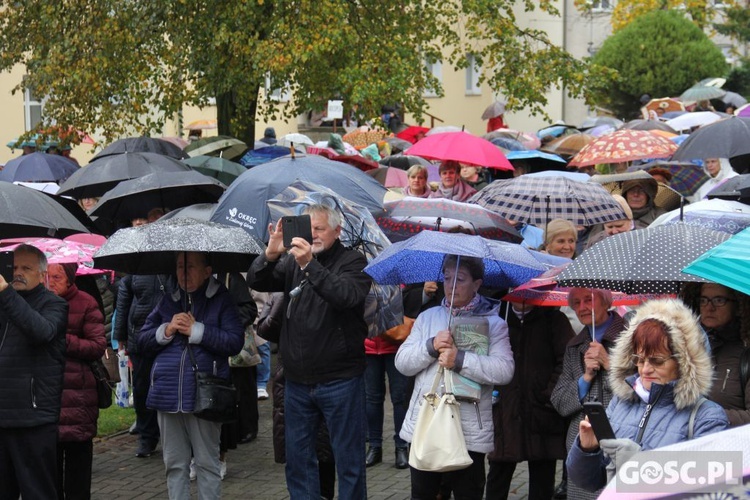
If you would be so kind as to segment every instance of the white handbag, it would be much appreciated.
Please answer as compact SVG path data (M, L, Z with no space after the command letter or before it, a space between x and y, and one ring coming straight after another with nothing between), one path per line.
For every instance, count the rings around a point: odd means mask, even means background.
M443 375L443 368L439 367L430 391L423 396L411 444L409 459L409 465L417 470L435 472L445 472L463 469L470 466L473 462L467 451L461 423L460 406L453 395L449 377L445 377L445 393L439 397L436 390Z

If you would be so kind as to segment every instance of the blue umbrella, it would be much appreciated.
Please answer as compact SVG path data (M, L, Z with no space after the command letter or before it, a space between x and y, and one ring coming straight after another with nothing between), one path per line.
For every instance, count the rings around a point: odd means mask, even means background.
M715 282L746 294L750 294L750 227L735 235L728 240L718 245L701 255L681 271L710 281Z
M514 167L524 166L533 171L565 170L567 165L567 161L561 157L555 154L547 153L537 150L524 150L522 151L510 151L505 155Z
M538 276L552 267L570 262L570 260L526 249L517 244L485 239L483 237L458 233L447 233L425 230L407 240L395 243L370 262L365 271L379 284L406 284L430 281L444 281L442 270L443 260L447 254L482 258L485 266L484 287L504 288L518 286Z
M74 162L62 156L37 152L15 158L7 162L0 174L0 181L14 182L18 181L25 182L53 182L64 181L79 169L78 165Z
M249 150L238 160L238 163L247 168L253 167L290 154L290 148L281 146L272 146L266 145L265 147Z
M268 240L267 227L270 220L270 215L266 202L276 196L296 180L302 180L325 186L338 195L366 208L372 212L382 210L384 197L387 191L380 183L355 167L330 160L318 155L297 155L282 157L249 169L235 180L220 199L211 221L228 225L241 227L249 233L258 236L263 242Z

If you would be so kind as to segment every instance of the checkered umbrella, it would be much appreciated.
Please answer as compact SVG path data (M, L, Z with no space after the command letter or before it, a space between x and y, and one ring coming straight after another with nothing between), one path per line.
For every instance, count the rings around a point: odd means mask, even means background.
M568 220L577 225L586 226L625 219L625 214L622 208L612 196L601 186L595 183L579 182L562 177L540 177L523 175L518 178L494 181L469 199L469 203L476 203L515 222L522 222L543 227L552 219L560 218Z
M701 278L681 273L683 268L707 251L730 238L731 234L684 224L674 224L631 231L610 236L585 251L559 274L558 282L559 286L607 289L632 294L677 294L681 282L706 282Z
M673 176L668 185L683 196L690 196L696 193L699 188L709 179L706 173L699 165L689 162L665 161L656 161L640 165L629 167L627 171L643 170L648 172L652 169L661 168L669 171Z

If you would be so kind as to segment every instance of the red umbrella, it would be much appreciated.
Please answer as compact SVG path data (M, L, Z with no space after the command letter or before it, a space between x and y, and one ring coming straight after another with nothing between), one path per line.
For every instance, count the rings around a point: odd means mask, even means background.
M568 165L581 167L605 163L615 163L646 159L658 159L671 157L678 147L674 142L648 131L628 129L622 129L595 139L580 150Z
M418 140L420 134L423 138L430 129L426 127L416 126L410 126L395 135L396 137L410 142L414 145Z
M467 164L509 171L514 171L513 167L499 148L486 140L465 132L447 132L428 136L407 150L404 154L419 156L424 158L445 161L451 160Z
M341 162L346 163L355 167L359 169L364 172L371 170L377 169L382 165L370 159L363 156L355 155L332 155L330 159Z

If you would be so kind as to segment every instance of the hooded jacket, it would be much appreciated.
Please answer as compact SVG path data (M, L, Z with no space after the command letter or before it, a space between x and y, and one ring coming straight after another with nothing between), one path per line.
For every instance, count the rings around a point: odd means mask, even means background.
M617 439L635 440L644 451L662 447L687 440L689 432L689 419L694 407L701 397L707 397L711 388L713 373L710 356L706 348L705 336L691 310L680 301L672 299L648 301L638 309L628 328L619 337L610 355L609 381L614 397L607 409L607 414ZM666 384L652 383L648 403L644 402L633 388L637 377L637 367L630 357L635 353L633 339L636 328L646 319L655 319L665 324L679 371L678 378ZM569 453L567 463L570 481L592 491L603 487L606 483L606 466L610 459L600 449L589 454L581 449L578 437ZM699 437L724 430L729 425L724 410L716 403L706 401L697 409L693 429L693 437ZM650 407L650 414L645 422L640 442L638 443L639 425Z
M711 176L704 166L703 170L709 178L696 192L690 199L691 202L699 201L705 198L708 194L710 192L728 179L739 175L732 167L728 158L719 158L721 167L715 178Z
M129 353L138 353L137 340L138 335L148 316L156 306L164 295L171 293L175 290L174 279L166 275L128 275L121 279L118 287L115 322L113 330L113 336L121 345L125 345Z

